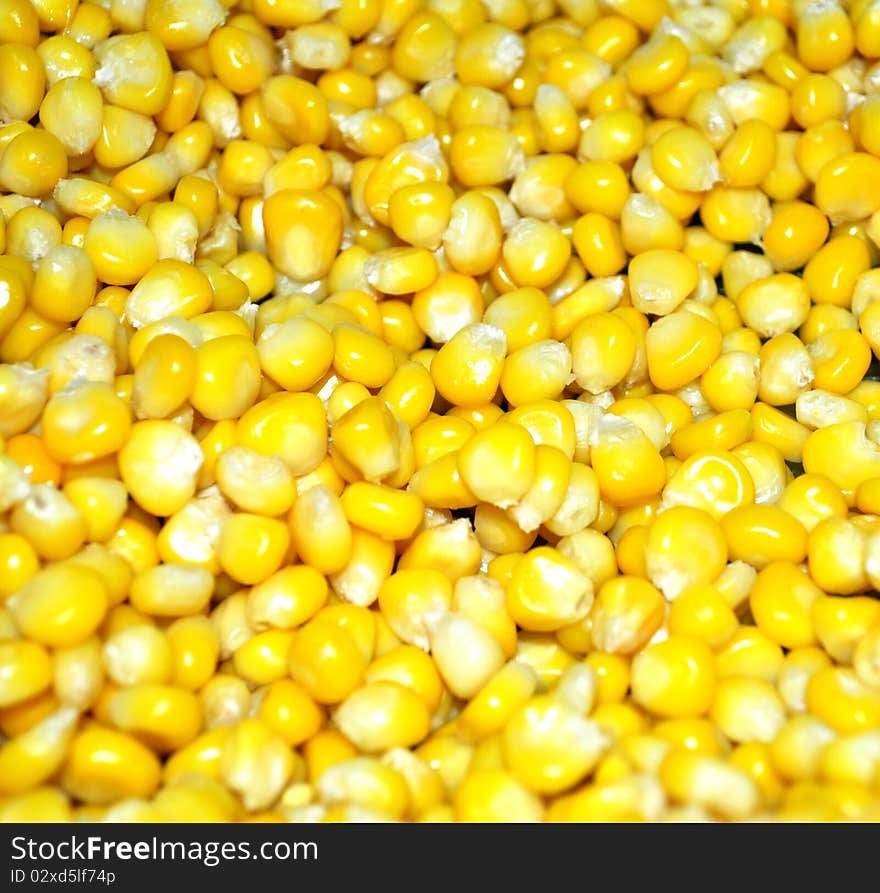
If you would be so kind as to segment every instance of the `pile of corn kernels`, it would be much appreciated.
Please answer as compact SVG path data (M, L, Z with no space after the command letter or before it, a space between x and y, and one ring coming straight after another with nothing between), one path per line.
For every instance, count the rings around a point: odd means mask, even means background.
M880 328L880 0L0 0L0 821L856 821L880 819L880 386L870 373Z

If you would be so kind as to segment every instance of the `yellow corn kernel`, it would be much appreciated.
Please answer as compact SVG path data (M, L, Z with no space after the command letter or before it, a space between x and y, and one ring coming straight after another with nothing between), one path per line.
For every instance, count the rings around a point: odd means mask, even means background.
M765 403L758 401L752 409L753 427L753 438L756 442L768 444L776 448L786 461L800 462L803 456L804 447L810 435L809 429L781 411Z
M441 344L448 341L465 326L479 322L483 311L483 298L475 281L470 277L458 273L450 272L440 274L431 286L415 293L412 302L412 319L419 328L418 341L420 346L423 340L422 332L426 333L431 340ZM389 302L383 302L384 308ZM414 336L413 344L417 343Z
M358 756L331 765L320 775L316 787L322 802L331 806L344 804L347 809L368 810L385 821L398 821L407 807L408 792L406 782L399 772L375 757Z
M458 406L474 406L490 402L494 396L500 382L504 357L507 347L505 334L502 330L484 323L476 323L460 329L437 353L431 365L431 375L438 392L451 403Z
M150 616L169 616L174 617L200 613L209 603L214 587L210 572L203 568L180 564L166 563L139 573L133 578L130 596L131 605Z
M745 351L734 350L724 352L722 346L723 353L706 371L701 378L700 386L707 400L714 410L720 413L733 410L746 410L751 408L758 396L760 379L759 370L760 361L758 357Z
M532 822L541 821L545 809L540 798L503 769L484 769L469 774L454 792L455 820L465 822Z
M39 559L33 547L26 538L14 533L2 533L0 537L0 570L2 570L2 582L0 582L0 599L4 600L23 586L39 569Z
M646 336L646 345L648 369L652 382L661 390L676 390L703 374L721 352L721 332L711 321L691 312L679 310L657 321L649 330Z
M659 514L650 526L645 547L646 570L649 578L669 599L673 599L683 590L692 584L710 583L716 578L727 562L727 548L721 528L712 516L700 509L680 505L670 508Z
M764 249L767 255L773 262L777 270L787 272L800 268L813 257L825 241L829 231L829 225L826 217L817 208L804 202L797 201L788 203L777 209L764 234Z
M459 697L468 698L475 694L504 663L505 656L501 647L489 631L465 615L448 611L427 614L420 620L426 629L431 651L438 669L445 683L452 693ZM469 660L462 664L460 657L462 650L469 654Z
M425 528L413 539L400 557L398 564L399 569L415 568L439 570L454 582L467 575L476 573L480 566L482 555L478 538L467 519L448 520L441 514L432 524L426 524Z
M779 801L782 795L783 785L782 780L772 765L769 747L762 742L752 742L736 748L730 756L731 763L738 768L742 769L750 775L758 786L765 803L769 806L775 806Z
M92 147L95 158L101 165L114 169L127 167L144 158L154 141L157 131L156 126L151 118L138 112L112 104L104 104L100 132ZM134 210L134 202L125 193L119 192L119 198L126 203L118 206L130 212Z
M863 596L842 597L838 596L820 596L811 604L810 615L816 635L824 650L837 662L851 664L856 646L867 634L878 620L878 605L873 599Z
M766 195L758 189L750 188L732 188L717 186L706 194L700 208L701 218L704 226L712 235L721 240L733 242L750 242L755 243L760 240L771 218L770 208Z
M873 200L872 185L880 174L877 159L866 153L852 152L828 161L819 171L815 185L815 204L829 219L832 225L870 217L877 209L877 203Z
M389 198L388 208L389 224L396 235L403 241L416 247L435 250L440 246L445 231L450 221L455 194L447 184L436 182L423 182L405 186L395 191Z
M51 657L43 646L34 641L13 640L0 643L0 654L3 658L4 673L0 685L0 705L4 708L24 702L46 690L52 683L53 670Z
M524 496L532 482L535 464L535 447L531 437L522 427L500 420L488 428L473 435L458 452L458 468L464 483L477 497L501 508L510 508Z
M20 434L11 438L5 445L5 453L7 458L12 460L20 466L32 484L51 483L58 487L61 477L61 467L48 453L42 438L31 434Z
M602 496L617 506L635 505L658 495L666 482L666 468L661 456L649 439L630 421L621 417L605 416L595 434L591 449L591 461ZM576 531L567 531L566 535Z
M147 115L156 114L162 109L170 95L172 79L171 65L165 49L155 35L147 32L124 34L109 38L96 46L95 51L96 70L95 82L101 89L107 102Z
M749 774L719 758L681 750L672 750L660 766L660 779L669 796L679 802L703 807L728 820L742 820L753 814L760 806L760 793L757 785Z
M651 146L651 162L655 172L665 185L673 189L688 192L705 192L721 179L719 160L709 140L696 129L685 126L675 126L663 133Z
M71 822L73 818L67 796L56 787L47 787L43 786L6 799L0 813L3 822Z
M87 533L86 522L81 512L64 494L48 483L34 485L29 491L20 496L9 517L9 529L28 539L40 557L51 560L60 560L74 555L84 543Z
M644 95L659 92L675 84L687 69L689 57L685 44L677 37L671 34L658 35L638 48L627 61L626 72L627 83L634 92Z
M383 386L379 393L380 398L389 406L395 416L406 424L411 431L418 427L428 414L436 393L430 373L419 364L414 362L409 362L399 366L390 380Z
M167 517L179 510L195 493L197 475L203 461L202 451L194 437L174 422L162 420L146 420L132 425L130 436L118 455L120 475L127 488L139 505L151 513Z
M596 213L588 213L579 218L575 224L572 234L572 241L578 256L592 277L607 277L619 272L626 265L626 253L622 243L619 225L615 221Z
M744 323L765 338L771 338L786 332L794 332L806 320L810 305L810 292L803 280L789 273L779 273L772 276L754 281L746 285L736 297L736 305Z
M325 720L324 712L299 685L288 679L279 679L269 685L258 711L258 717L290 746L295 747L307 741L320 730Z
M239 420L236 427L237 438L240 445L249 447L264 456L277 455L283 459L295 476L308 473L316 468L327 452L327 424L324 409L319 398L312 393L292 394L280 393L254 404Z
M514 135L504 129L487 125L474 125L461 128L454 133L449 148L450 167L457 180L468 188L498 185L514 178L521 170L524 162L523 151Z
M446 258L455 272L470 275L480 275L489 271L498 260L501 254L503 236L498 207L488 196L475 189L465 193L453 202L449 223L443 235L443 247Z
M64 144L51 131L34 129L20 134L10 141L0 156L0 185L4 190L31 197L43 196L51 192L61 178L67 176L68 166Z
M853 25L843 8L833 5L811 4L806 6L797 21L797 51L800 61L812 71L829 71L846 61L852 52L854 43Z
M367 397L337 418L332 427L333 452L354 467L356 471L370 481L378 481L398 471L401 465L401 442L398 422L385 403L379 398Z
M526 217L521 219L508 231L502 246L502 256L516 285L543 288L549 285L562 273L571 255L571 244L564 234L550 223L533 218Z
M799 648L813 645L816 640L810 613L811 606L822 593L817 586L791 562L779 561L765 566L759 573L749 598L750 609L758 629L773 641L787 648Z
M844 734L860 733L876 727L880 713L880 697L875 690L865 685L852 669L834 666L818 670L809 680L806 691L806 705L811 714L826 723L837 732Z
M759 397L766 403L776 406L789 405L797 400L802 394L807 393L814 377L811 359L807 347L791 332L772 336L762 347L759 356L762 374L759 389ZM750 290L750 285L744 292Z
M474 741L480 741L500 732L514 711L534 693L536 685L536 676L531 668L512 661L504 666L469 703L460 716L459 726L464 734Z
M342 495L341 503L349 522L369 532L390 540L409 538L415 531L422 520L423 504L415 494L399 492L390 487L363 481L349 484Z
M358 382L369 388L380 388L391 378L395 369L394 355L390 348L377 336L356 325L343 323L335 327L332 334L334 346L333 365L335 370L347 380Z
M754 627L746 626L739 629L717 655L716 666L719 678L741 675L759 677L774 682L783 662L782 648Z
M783 700L790 711L803 713L806 709L805 698L806 686L810 676L819 669L831 665L831 660L825 652L814 646L807 646L802 648L794 648L786 656L778 674L776 685Z
M654 250L641 253L631 259L628 274L630 293L633 306L643 313L661 316L673 312L696 287L698 274L696 264L683 254L666 250Z
M263 220L270 260L286 275L297 281L309 282L326 275L339 248L342 231L342 215L337 202L316 190L284 189L270 196L263 204Z
M605 161L586 161L573 170L565 180L564 186L566 198L582 213L597 212L613 220L619 220L630 191L630 187L622 167L616 163Z
M768 743L774 739L785 723L785 706L772 685L765 680L745 677L730 677L719 681L710 715L721 731L732 741L738 743L758 741Z
M220 766L220 777L226 786L241 797L245 809L253 812L267 807L276 800L295 770L295 755L284 741L261 720L254 718L246 718L235 725L224 745Z
M509 517L525 532L535 531L542 523L549 522L557 515L565 501L571 481L571 466L565 453L557 447L547 444L539 443L535 450L535 469L530 487L517 504L510 509Z
M592 583L574 562L549 547L542 547L529 551L517 565L507 586L507 606L512 618L524 629L541 632L556 630L576 622L588 613L592 604Z
M748 119L741 124L724 146L719 156L719 166L721 179L728 186L738 188L756 187L760 185L772 171L778 149L776 132L765 121L758 119Z
M461 36L455 52L455 71L460 81L465 84L474 84L491 88L502 88L516 73L525 56L525 46L521 35L503 26L494 23L486 22L474 27Z
M233 579L245 585L251 585L264 581L279 569L285 558L290 542L287 525L283 521L255 514L237 513L228 516L223 522L217 547L217 558L224 571Z
M166 634L172 650L172 670L171 681L173 685L191 691L196 691L214 675L219 653L219 641L216 629L208 618L199 616L182 618L174 621L166 629Z
M267 685L286 677L288 673L287 662L287 653L292 633L284 630L270 630L254 635L239 647L233 656L233 665L238 675L251 685Z
M293 477L289 469L280 458L273 456L263 456L246 447L231 447L218 457L216 467L217 484L222 494L242 510L272 516L280 515L290 509L295 497L295 489Z
M804 474L789 483L779 500L778 505L791 515L798 519L809 533L820 521L831 516L845 518L848 511L846 501L838 490L829 479L821 475L811 474ZM860 491L867 485L866 492L870 487L870 479L858 487Z
M424 702L429 712L433 713L440 704L443 694L443 687L437 670L430 658L421 650L409 645L399 645L373 660L367 669L366 676L367 683L378 682L394 682L415 692Z
M150 797L159 784L161 770L159 761L152 751L129 735L95 724L90 724L77 733L72 742L59 779L62 788L71 795L88 804L109 804L127 797Z
M409 747L417 744L428 734L430 721L427 707L419 697L409 689L393 681L374 681L352 693L343 701L334 713L334 720L346 736L363 752L370 753L384 751L393 747Z
M12 0L3 4L4 13L7 17L4 23L2 38L4 42L19 43L33 48L39 43L39 20L37 10L29 5Z
M381 585L378 601L381 612L396 635L407 644L427 648L428 642L425 620L430 613L449 609L452 604L452 583L446 575L434 569L413 569L400 570L386 578Z
M742 560L759 569L775 561L786 561L796 564L803 560L807 551L807 533L800 523L778 507L769 505L756 505L737 507L720 520L732 560Z
M350 603L366 606L374 602L378 596L381 585L390 575L394 560L394 546L380 537L358 528L352 528L352 546L350 560L343 569L329 578L334 591Z
M630 371L636 357L637 338L632 328L625 320L610 312L601 312L586 316L577 324L571 334L571 348L573 372L578 384L591 394L598 394L620 383Z
M818 773L822 752L836 736L834 730L823 721L811 715L803 715L791 717L770 746L771 762L778 773L786 780L800 781L815 778Z
M750 413L742 409L707 416L676 431L670 440L673 453L677 458L684 460L706 448L717 451L734 448L747 441L752 434L753 424Z
M82 477L70 481L62 487L64 495L80 512L85 522L87 539L91 542L105 542L113 535L127 508L128 495L121 481L105 478Z
M158 258L158 250L155 238L144 222L137 217L129 216L124 210L116 209L99 214L91 223L85 235L83 247L92 262L99 280L110 285L131 285L137 282L154 267Z
M599 590L590 613L592 642L602 651L610 653L632 654L640 650L659 629L665 616L665 602L660 592L647 581L636 577L621 576L605 582Z
M139 418L163 418L174 412L190 396L195 382L196 360L192 347L182 338L170 333L152 339L141 356L135 368L132 402L135 412Z
M90 150L100 136L102 123L103 100L99 89L83 77L67 77L52 86L48 91L40 106L40 120L44 127L61 142L68 154L72 156L81 155Z
M173 667L173 655L171 643L164 633L155 627L147 625L137 625L124 628L115 632L105 640L102 651L107 674L111 680L119 685L133 685L143 683L152 683L163 684L170 680Z
M351 635L342 628L327 620L314 619L295 632L289 647L289 663L291 676L316 702L324 704L340 702L359 687L364 677L366 662Z
M645 124L641 117L632 109L619 109L601 113L583 130L578 147L578 157L588 161L610 162L614 164L621 164L635 158L645 144ZM538 91L539 96L546 87L542 86Z
M610 742L607 734L597 723L583 717L570 705L549 695L536 695L514 711L503 732L503 747L505 760L513 775L534 792L544 794L555 793L570 787L592 770Z
M687 587L677 596L670 609L668 619L669 632L673 634L690 636L701 639L714 648L722 647L736 631L738 622L732 608L716 586L705 584L695 584Z
M668 718L696 718L707 712L713 702L716 684L715 658L708 646L700 640L684 636L671 636L664 641L651 643L632 660L632 694L635 701L653 714Z

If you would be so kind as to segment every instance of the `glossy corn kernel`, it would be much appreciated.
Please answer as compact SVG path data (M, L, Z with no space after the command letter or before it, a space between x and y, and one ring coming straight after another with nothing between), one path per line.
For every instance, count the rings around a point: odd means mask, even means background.
M657 321L649 330L646 336L646 348L648 371L653 383L662 390L674 390L687 384L704 373L721 352L721 332L711 320L685 310L678 310Z
M101 214L93 220L85 234L83 247L92 262L99 280L109 285L133 285L154 266L158 258L158 249L155 238L141 218L129 216L124 210L110 210Z
M342 215L337 204L321 192L289 189L274 193L263 205L263 220L270 260L286 275L297 281L309 282L326 274L341 241Z
M687 127L674 127L664 133L651 147L651 159L654 169L665 184L673 189L685 191L703 192L710 189L722 177L718 159L712 146L706 138L695 129Z
M127 797L150 797L160 782L160 763L152 751L129 735L93 723L82 730L74 737L61 771L60 780L62 788L87 804L108 804Z
M715 693L715 658L708 646L699 640L684 636L670 636L667 640L651 644L635 657L632 668L632 687L634 700L654 715L671 718L699 717L704 714L712 704Z
M0 159L0 185L7 191L30 197L44 196L52 191L60 179L69 172L64 144L51 131L34 129L19 134L6 145Z
M514 775L535 793L550 793L568 788L591 770L607 746L608 736L598 723L583 718L569 705L546 695L532 698L514 712L505 728L503 745L506 761Z
M675 506L661 513L650 526L645 547L646 574L668 599L673 599L688 586L699 583L711 583L726 565L728 550L721 527L707 512L687 506Z

